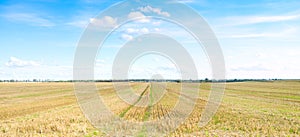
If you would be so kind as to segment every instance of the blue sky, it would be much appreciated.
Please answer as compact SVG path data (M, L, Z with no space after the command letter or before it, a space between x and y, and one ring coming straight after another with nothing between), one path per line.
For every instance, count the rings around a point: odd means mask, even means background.
M208 22L218 38L224 54L226 64L227 78L272 78L295 79L300 78L300 67L299 63L300 53L300 0L246 0L242 1L236 0L181 0L180 2L184 3L193 8ZM0 50L0 79L72 79L72 69L75 50L78 42L86 26L102 11L118 1L108 0L86 0L70 1L48 0L2 0L0 3L0 23L1 29L0 33L1 37ZM174 37L178 40L183 42L184 47L189 51L194 58L198 69L199 78L210 78L211 74L208 62L205 55L199 46L197 47L191 38L183 31L179 28L169 23L158 20L152 20L148 22L143 21L124 25L111 35L100 52L96 61L95 77L99 79L107 79L111 78L111 66L115 55L119 48L127 41L132 39L137 36L151 32L163 33ZM130 72L130 78L149 78L155 72L159 72L167 78L178 78L178 72L175 66L171 61L155 55L151 55L136 61ZM112 17L103 21L106 23L117 23L117 18ZM159 9L160 13L169 14L163 9Z

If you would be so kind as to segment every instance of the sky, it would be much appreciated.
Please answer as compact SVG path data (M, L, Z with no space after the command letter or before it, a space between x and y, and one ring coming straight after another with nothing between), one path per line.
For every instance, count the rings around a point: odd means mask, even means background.
M99 19L94 18L119 0L80 0L76 1L48 0L1 0L0 5L0 80L9 79L16 79L20 80L33 79L68 80L73 78L73 63L77 44L88 24L96 23L109 26L118 24L118 18L109 16ZM275 78L282 79L300 79L300 73L300 8L300 0L294 0L217 0L180 0L180 2L192 8L201 15L210 26L218 39L223 52L226 66L226 79L271 79ZM194 38L183 29L175 24L157 19L145 18L138 21L122 25L113 32L103 45L95 60L95 79L111 79L111 69L115 56L123 45L136 37L149 33L158 33L168 35L181 43L192 56L197 68L199 79L212 78L209 60L200 45L196 43ZM132 62L129 72L129 78L149 78L159 72L164 78L173 79L180 78L180 72L172 60L158 55L146 55ZM128 12L128 17L135 16L144 16L147 12L168 17L173 16L164 8L144 6Z

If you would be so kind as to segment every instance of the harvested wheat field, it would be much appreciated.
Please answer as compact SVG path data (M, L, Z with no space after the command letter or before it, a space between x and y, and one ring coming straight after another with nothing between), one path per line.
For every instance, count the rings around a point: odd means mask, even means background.
M300 136L300 81L270 81L268 82L245 82L227 83L225 92L222 103L217 112L207 126L200 128L197 125L208 98L211 83L201 83L199 96L196 100L196 104L194 110L184 123L182 123L176 131L171 132L168 136ZM105 136L105 134L93 127L84 116L77 103L73 87L73 83L56 83L0 83L0 136L6 137L7 136ZM139 99L135 100L135 104L146 104L150 102L151 105L144 107L139 107L128 104L117 97L116 93L113 88L112 83L96 83L100 94L103 98L106 104L114 114L126 120L142 122L142 121L159 120L162 116L166 116L174 106L179 97L180 83L168 83L163 97L157 99L154 88L151 83L131 83L132 89L141 96Z

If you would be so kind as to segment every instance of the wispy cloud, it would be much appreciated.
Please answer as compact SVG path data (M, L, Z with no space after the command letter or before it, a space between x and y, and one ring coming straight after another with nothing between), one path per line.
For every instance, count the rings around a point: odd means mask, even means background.
M55 66L43 65L39 65L41 66L31 67L22 67L8 68L4 69L4 73L5 72L0 79L15 79L19 80L36 79L42 79L61 80L68 80L72 79L72 66L61 66L57 65Z
M196 0L198 1L194 0L171 0L167 2L170 3L179 3L190 4L195 3L199 1L203 2L202 1L204 0Z
M79 19L71 21L65 24L68 25L81 28L86 28L89 24L93 26L93 28L113 28L118 25L118 23L117 18L114 18L110 16L105 16L102 18L95 18L83 17L79 17Z
M275 38L286 39L286 38L290 39L294 39L294 37L298 35L299 31L299 28L295 27L286 27L288 28L283 28L280 30L275 30L275 29L272 31L265 31L261 30L260 32L242 32L244 31L236 32L233 33L240 33L238 34L233 34L220 36L223 38ZM262 31L264 32L261 32Z
M11 67L17 67L15 68L22 67L27 67L37 66L41 65L37 62L33 61L28 61L19 59L15 57L10 57L9 61L5 64L6 66Z
M0 68L0 75L4 75L5 73L3 68Z
M98 3L103 1L95 0L80 0L83 2L88 3L92 3L93 4L94 3Z
M89 22L87 21L89 20L75 20L77 21L73 21L66 23L68 25L81 28L86 28Z
M176 0L180 3L194 3L196 1L194 0Z
M257 65L253 65L241 66L230 69L233 71L249 71L247 72L256 71L270 71L270 69L267 69L269 68L262 66L264 65L258 64Z
M289 21L296 20L300 19L300 14L295 14L297 15L283 15L265 16L242 16L228 17L221 19L223 23L224 22L225 22L225 26L229 26L246 25L254 24L265 23L271 23L276 22Z
M30 13L8 13L1 15L1 16L11 21L25 23L35 26L49 27L54 26L55 26L55 23L45 18L41 17L38 15Z

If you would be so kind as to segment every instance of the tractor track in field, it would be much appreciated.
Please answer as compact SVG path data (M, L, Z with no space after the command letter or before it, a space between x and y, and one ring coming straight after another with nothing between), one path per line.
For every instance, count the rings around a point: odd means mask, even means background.
M145 113L143 117L143 120L146 121L150 118L151 112L153 108L153 101L154 99L153 98L152 87L150 82L149 89L150 89L149 93L150 99L150 103L146 108Z
M143 96L150 87L150 85L147 85L147 86L141 94L137 100L138 101L133 102L135 103L131 105L122 112L119 116L122 118L123 118L128 111L133 107L141 100Z
M150 89L149 93L150 99L150 104L146 107L145 112L143 117L143 121L145 121L149 119L151 114L152 108L153 110L153 104L154 106L153 101L154 100L153 97L152 92L153 92L151 88L151 84L149 84L140 95L138 99L133 103L135 104L133 104L128 107L121 113L120 114L119 116L122 118L126 115L128 111L132 109L135 105L139 103L144 95L147 91L149 89ZM174 90L168 89L164 89L170 92L172 94L178 95L183 97L189 100L197 100L197 99L207 102L207 100L199 98L194 98L179 92ZM162 110L161 110L162 112L166 110ZM169 115L167 111L166 113ZM162 109L162 105L161 108Z

